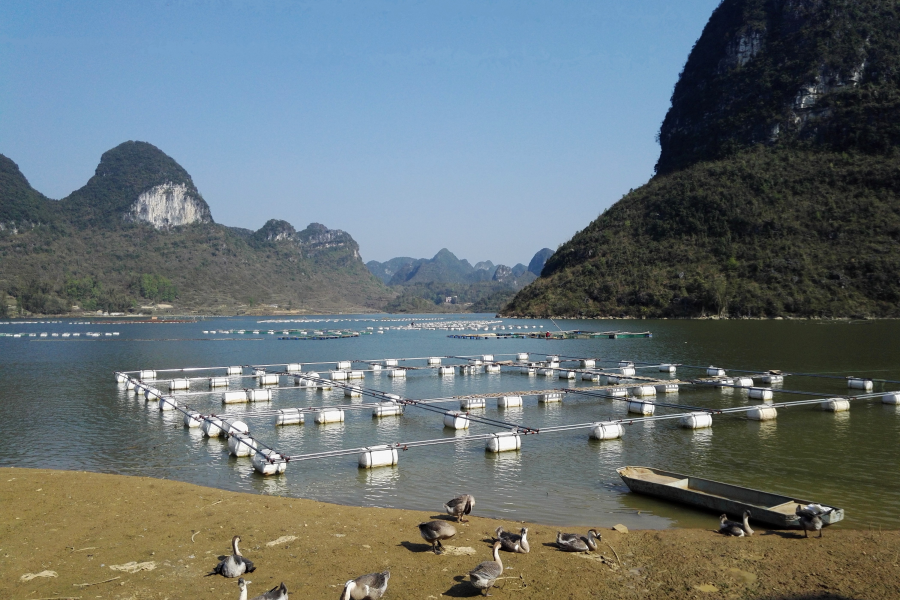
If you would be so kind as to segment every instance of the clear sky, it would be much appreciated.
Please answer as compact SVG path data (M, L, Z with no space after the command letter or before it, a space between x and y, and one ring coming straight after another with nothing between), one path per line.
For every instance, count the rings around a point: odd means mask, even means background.
M432 257L442 246L473 262L525 263L542 247L556 248L629 190L649 180L658 154L656 135L680 69L718 0L599 0L578 2L390 1L327 2L176 0L46 2L39 0L0 1L0 152L16 161L35 189L58 200L86 183L103 152L126 140L149 141L174 158L191 174L218 223L257 229L269 218L285 219L300 229L312 221L348 231L359 242L364 260L384 260L397 256Z

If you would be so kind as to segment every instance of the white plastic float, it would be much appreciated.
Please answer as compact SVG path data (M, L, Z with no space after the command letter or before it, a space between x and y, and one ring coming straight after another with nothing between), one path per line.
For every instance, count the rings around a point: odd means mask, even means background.
M367 447L364 452L359 455L359 467L367 469L388 466L393 466L398 464L398 453L397 449L386 445Z
M249 456L255 452L257 447L254 439L246 434L236 433L228 437L228 446L229 452L232 456L241 457Z
M759 376L760 382L770 384L783 383L784 377L780 374L764 374Z
M399 365L397 364L399 364L397 359L385 359L384 362L385 366L390 367L394 367Z
M229 381L227 377L209 377L209 386L211 389L219 387L226 387L229 385Z
M712 415L706 412L693 412L681 417L679 421L679 426L688 429L700 429L712 427Z
M765 388L751 387L748 391L748 395L750 399L772 400L774 395L772 389Z
M403 413L403 406L393 401L383 401L373 408L373 412L372 414L373 418L378 418L390 416L401 416Z
M765 421L777 419L777 409L771 406L757 406L747 411L747 418L751 420L760 421Z
M676 371L676 366L671 364L662 364L658 366L658 370L659 372L670 373L675 373Z
M431 357L427 359L427 364L430 366L436 366L441 364L442 360L441 358L437 357Z
M226 374L229 375L241 375L244 369L240 366L230 366L226 368Z
M623 376L634 376L636 373L635 369L632 365L627 367L621 367L618 369L619 373Z
M304 413L299 409L293 408L295 409L286 409L278 410L276 414L276 420L275 424L278 426L295 425L304 424L305 420Z
M129 379L129 377L123 373L119 372L115 372L115 378L117 383L126 383Z
M263 386L266 385L277 385L279 382L279 376L276 374L271 374L267 373L258 377L259 385Z
M647 416L653 415L655 411L655 403L648 401L631 400L627 402L627 412Z
M529 359L529 354L527 353L517 353L516 358L517 361L528 361Z
M344 421L344 411L341 409L329 408L325 408L315 412L315 421L317 424L338 423Z
M406 378L406 369L392 369L388 371L388 376L394 378Z
M352 362L350 361L340 361L336 363L336 368L339 370L350 370L352 367Z
M348 379L364 379L365 376L364 371L358 370L350 370L352 371L348 371Z
M500 396L497 401L498 408L523 407L523 400L521 396Z
M185 390L189 389L190 385L190 380L181 378L183 379L174 379L169 381L169 391L180 390Z
M486 400L483 398L465 398L460 400L460 410L466 411L474 409L484 409L486 406Z
M458 430L464 429L468 429L470 424L468 416L463 413L455 411L449 411L444 414L443 423L445 427Z
M627 388L611 388L604 391L604 393L607 397L618 398L627 397Z
M202 420L200 413L193 411L189 411L184 414L183 419L184 426L190 428L198 428L201 426Z
M554 369L544 369L540 371L540 375L547 377L552 377L556 374Z
M143 381L157 380L157 374L155 370L141 370L139 374L139 378Z
M261 474L266 476L280 474L284 473L288 464L279 454L272 450L268 449L263 449L256 452L252 458L252 463L255 470Z
M340 370L330 371L330 376L331 380L348 380L348 372Z
M272 400L272 390L266 389L250 389L246 390L249 402L266 402Z
M706 371L707 376L714 377L725 377L725 370L714 366L709 366Z
M218 437L224 434L224 421L218 417L212 416L206 416L201 423L201 431L205 437Z
M753 386L753 382L752 378L746 377L737 377L739 378L734 378L733 382L736 387L748 388Z
M454 367L450 366L442 366L438 368L438 374L441 376L451 376L455 375L455 371Z
M482 355L482 360L485 362L493 362L494 360L494 355L490 354L484 354L486 355Z
M599 382L601 379L601 375L597 373L582 373L581 379L584 381Z
M360 397L362 396L362 389L360 388L351 386L344 388L344 396L349 398Z
M583 368L595 368L596 364L596 361L592 359L584 359L580 360L580 367Z
M664 384L659 384L655 386L657 393L667 394L672 393L679 393L679 385L674 383L666 383Z
M552 403L560 403L562 400L562 393L545 393L539 395L538 398L539 403L549 404Z
M873 388L873 384L872 380L852 377L849 377L847 380L849 388L854 389L861 389L867 391L871 391Z
M820 405L823 410L831 412L840 412L849 411L850 407L850 401L845 399L837 398L824 400Z
M651 396L655 396L657 391L655 387L651 385L645 385L643 386L637 386L630 389L630 393L634 396L641 397Z
M573 380L576 379L576 375L577 375L575 371L568 371L562 370L558 372L559 379Z
M233 391L227 391L223 393L222 400L223 404L227 404L244 403L248 402L248 392L245 390L237 390Z
M486 451L496 453L511 451L518 451L521 447L521 436L514 432L503 432L501 433L495 433L487 440L486 447Z
M158 405L160 411L176 410L179 406L177 401L171 397L163 397L165 396L159 398Z
M593 424L590 434L590 438L598 440L608 440L621 438L624 434L624 429L620 422L599 422Z
M889 393L882 396L882 403L890 405L900 405L900 393Z

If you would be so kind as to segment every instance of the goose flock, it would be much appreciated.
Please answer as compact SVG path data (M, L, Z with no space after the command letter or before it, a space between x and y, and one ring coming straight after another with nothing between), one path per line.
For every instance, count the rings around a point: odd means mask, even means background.
M504 568L500 551L523 554L529 553L528 528L522 527L518 533L504 530L502 526L496 528L492 546L492 560L483 561L467 573L472 586L486 596L498 580L503 578ZM344 584L339 600L379 600L386 594L391 571L364 574L348 581ZM252 573L256 568L253 562L243 556L239 548L240 536L234 536L232 540L232 554L220 561L208 575L218 574L230 578L238 577L240 593L239 600L248 600L248 586L251 582L244 579L242 575ZM456 527L446 520L435 520L417 524L421 537L431 545L431 550L437 555L445 553L442 541L453 538L457 533ZM557 532L556 545L559 550L565 552L589 552L597 550L598 544L602 539L598 530L592 528L585 534ZM807 538L809 531L818 531L821 538L823 523L821 515L825 510L819 505L798 506L795 512ZM724 514L720 517L719 532L728 536L739 537L752 536L754 532L749 523L751 511L744 511L742 522L732 521ZM468 523L462 516L471 514L476 501L472 495L466 494L452 499L444 505L445 511L462 523ZM288 600L288 591L283 581L280 585L249 600Z

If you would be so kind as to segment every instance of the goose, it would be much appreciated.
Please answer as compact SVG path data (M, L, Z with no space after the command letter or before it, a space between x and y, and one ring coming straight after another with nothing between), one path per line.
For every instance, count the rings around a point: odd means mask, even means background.
M273 588L264 594L255 597L251 600L288 600L288 591L283 581L280 585ZM238 583L240 590L239 600L247 600L247 585L253 582L246 581L242 578L239 578Z
M452 538L457 532L455 528L452 524L445 521L432 521L427 523L423 522L418 525L421 536L428 542L432 544L432 548L435 554L443 554L443 548L441 540Z
M819 531L819 537L822 537L823 522L820 516L820 512L816 508L804 507L798 505L796 508L795 513L799 518L799 525L804 531L805 537L808 538L808 530Z
M586 537L575 534L564 533L558 532L556 543L560 550L570 552L586 552L591 550L595 550L597 546L596 541L600 540L602 536L594 529L590 529Z
M746 535L741 524L737 522L728 520L726 513L720 516L720 523L719 532L726 535L737 537L742 537Z
M499 553L501 545L501 541L496 541L493 546L493 561L486 561L481 563L469 572L470 580L475 587L481 590L483 596L487 596L490 588L503 573L503 565Z
M233 554L220 561L209 575L220 574L229 578L239 577L245 573L252 573L255 569L253 562L246 559L241 555L238 545L241 538L235 535L232 540L232 546Z
M527 539L528 528L521 528L520 534L516 534L504 531L502 526L496 529L496 535L501 544L502 549L506 551L520 553L528 553L530 549Z
M344 587L340 600L378 600L383 596L387 588L390 575L390 571L386 571L379 573L372 573L360 576L355 579L347 581Z
M456 515L458 522L467 522L462 516L470 514L475 504L474 496L468 494L464 494L450 500L444 506L444 507L448 515Z

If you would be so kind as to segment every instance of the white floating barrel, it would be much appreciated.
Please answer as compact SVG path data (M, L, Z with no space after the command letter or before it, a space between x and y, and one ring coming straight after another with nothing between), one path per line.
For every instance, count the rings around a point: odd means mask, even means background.
M634 376L636 372L634 367L630 367L621 367L618 369L621 375L624 376Z
M384 364L389 367L396 366L398 366L398 360L396 359L385 359Z
M658 366L658 370L659 372L670 373L675 373L676 371L676 366L671 364L662 364Z
M442 366L438 368L438 374L441 376L451 376L455 375L454 367L450 366Z
M267 374L258 376L259 385L277 385L279 382L279 376L276 374Z
M352 367L352 362L350 361L340 361L336 363L336 368L339 370L350 370Z
M362 389L357 387L345 387L344 390L344 396L352 398L357 397L362 397Z
M209 384L210 388L225 387L229 386L229 381L227 377L209 377Z
M139 378L143 381L156 380L157 378L157 374L155 370L141 370L139 374Z
M585 372L587 373L582 373L581 379L584 381L599 382L601 378L601 375L594 373L589 373Z
M178 408L178 402L174 398L170 397L160 397L158 406L160 411L165 411L174 410Z
M882 396L882 404L896 405L900 404L900 393L890 393Z
M679 421L680 426L687 429L700 429L707 428L712 426L712 415L706 412L694 412L683 416Z
M288 372L298 372L302 371L302 364L298 363L289 363L285 365L285 370Z
M285 409L277 411L275 424L279 426L304 424L305 420L304 413L299 409Z
M524 375L531 376L536 376L538 370L533 367L520 367L520 373Z
M350 370L352 371L348 371L348 378L351 379L364 379L365 376L364 371L358 370Z
M572 380L576 379L576 371L567 371L563 370L558 372L558 375L560 379Z
M752 378L746 377L741 377L737 378L734 378L733 383L736 387L741 387L748 388L753 386L753 382Z
M162 396L162 392L156 388L148 387L144 389L145 400L150 401L155 401L159 400Z
M611 388L604 391L607 397L619 398L627 396L627 388Z
M463 429L468 429L470 423L467 415L456 411L449 411L444 414L443 421L445 427L458 430Z
M763 388L751 387L748 391L749 398L753 399L772 400L773 398L773 391L767 388Z
M348 380L348 375L347 371L338 370L330 371L330 378L333 380Z
M546 364L546 366L553 368L558 368L560 364L558 361L548 361Z
M521 436L514 432L494 433L487 441L486 446L487 451L494 453L509 451L515 451L521 449Z
M620 383L621 380L627 379L627 378L616 376L607 376L607 383L610 384L616 384Z
M679 385L674 383L666 383L664 384L659 384L655 386L657 393L661 393L665 394L672 393L677 393L679 390Z
M396 378L406 378L406 369L392 369L388 371L389 377Z
M272 391L267 389L249 389L246 390L249 401L253 402L257 402L261 401L266 402L272 400Z
M656 395L656 388L651 385L647 385L643 386L637 386L630 389L630 393L635 396L639 397L654 396Z
M517 361L528 361L529 359L529 354L527 353L517 353L516 358Z
M359 455L359 467L368 469L378 467L398 465L398 450L384 445L365 448L364 452Z
M555 375L555 371L552 369L544 369L540 371L540 375L547 377L552 377Z
M229 391L224 393L222 399L223 404L244 403L248 402L248 393L244 390L240 390L238 391Z
M468 361L468 365L479 366L483 364L483 360L479 359L469 359Z
M523 406L523 400L521 396L503 396L498 398L497 402L498 408L502 408L519 407Z
M494 364L490 364L485 366L485 372L491 374L501 373L501 366L499 365Z
M233 456L240 457L248 456L256 452L256 442L249 435L237 433L229 436L228 443L229 454Z
M263 475L272 475L284 473L288 463L279 455L275 451L268 449L264 449L255 453L252 458L252 463L255 470Z
M783 375L777 374L764 374L759 377L760 381L763 383L773 384L776 383L783 383L784 378Z
M403 414L403 406L391 401L386 402L381 402L373 408L373 418L377 418L391 416L399 416Z
M592 359L582 359L581 361L580 359L580 364L581 368L595 368L596 364L596 361Z
M206 437L218 437L225 434L223 420L217 417L206 417L201 424L201 430Z
M759 406L751 408L746 414L749 420L763 421L772 420L777 417L777 409L771 406Z
M861 389L867 391L871 391L873 388L873 384L872 380L866 379L849 377L847 381L848 381L848 387L854 389Z
M546 393L544 394L540 394L538 398L539 403L543 403L547 404L552 403L560 403L562 400L562 393Z
M466 411L474 409L484 409L486 406L486 402L484 398L466 398L460 400L460 409Z
M242 367L240 366L230 366L226 368L226 374L229 375L241 375L243 371Z
M184 425L189 428L199 428L201 425L201 416L199 412L193 411L189 411L184 414L183 421Z
M708 376L713 377L721 377L725 376L725 370L717 367L709 366L706 371Z
M344 411L340 409L330 408L325 408L315 412L315 422L318 424L335 423L344 422Z
M820 406L823 410L831 412L840 412L849 411L850 407L850 401L845 399L837 398L834 398L823 401Z
M559 356L555 355L547 355L546 360L551 363L554 362L558 362L559 360Z
M438 357L431 357L427 359L427 364L430 366L436 366L441 364L442 359Z
M119 383L124 383L128 381L128 376L123 373L119 372L115 373L116 382Z
M185 390L189 389L190 385L190 381L187 379L174 379L169 382L169 391L178 390Z
M722 378L712 382L715 387L732 389L728 386L734 385L734 379L730 378Z
M494 360L494 355L490 354L486 354L482 356L483 361L488 362L493 362Z
M593 425L590 434L591 439L604 440L617 439L622 437L624 433L624 429L621 423L613 422L598 422Z
M648 401L631 400L627 402L627 409L629 413L639 414L647 416L653 415L655 411L655 403Z

